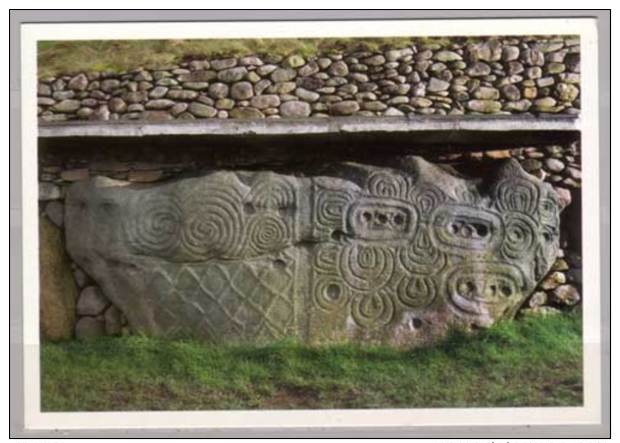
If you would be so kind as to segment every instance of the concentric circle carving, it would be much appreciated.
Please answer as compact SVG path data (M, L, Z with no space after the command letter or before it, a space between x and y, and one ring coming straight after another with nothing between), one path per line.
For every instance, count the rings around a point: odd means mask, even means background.
M295 207L295 191L292 185L282 178L270 174L254 184L247 199L254 207L258 208L279 209Z
M384 171L379 171L374 173L369 177L367 187L370 193L376 196L404 199L407 195L408 187L406 180L401 176L397 174Z
M437 294L437 289L433 277L425 275L411 275L403 278L400 282L397 288L397 295L400 302L406 306L412 308L419 308L429 305L435 298Z
M394 270L394 257L389 249L373 245L359 244L342 247L339 259L339 266L341 274L344 280L353 288L360 291L371 291L376 290L384 286L390 279Z
M343 308L349 300L349 293L348 289L341 279L334 277L329 277L327 278L322 278L316 283L314 291L314 298L319 307L330 312Z
M394 303L389 295L378 293L373 293L360 296L354 299L351 306L351 314L355 322L359 325L365 328L374 328L384 326L392 321L395 312Z
M505 258L512 259L517 259L532 251L538 238L537 233L538 231L536 223L528 216L522 214L514 213L507 216L505 220L505 225L503 242L501 247L501 251Z

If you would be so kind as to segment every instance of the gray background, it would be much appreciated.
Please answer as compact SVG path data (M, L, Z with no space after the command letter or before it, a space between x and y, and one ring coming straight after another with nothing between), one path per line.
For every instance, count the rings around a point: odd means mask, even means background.
M351 10L329 11L322 10L290 11L285 10L215 11L186 10L182 11L158 10L129 11L117 10L28 11L12 10L10 14L10 241L10 432L11 438L40 437L218 437L277 437L292 436L319 437L374 437L452 437L456 438L497 437L573 437L605 438L610 436L610 241L610 10L605 10L460 10L456 11L436 10L413 11L401 10ZM549 18L553 17L594 18L598 20L599 60L599 171L600 187L601 315L602 423L598 425L550 426L494 426L399 428L280 429L162 430L72 430L26 431L23 427L23 402L22 297L21 146L20 25L24 23L200 21L324 20L480 18Z

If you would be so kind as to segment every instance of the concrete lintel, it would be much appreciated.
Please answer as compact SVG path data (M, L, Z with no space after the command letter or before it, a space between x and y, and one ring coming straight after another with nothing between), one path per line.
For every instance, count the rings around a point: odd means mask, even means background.
M449 131L578 131L580 126L578 117L568 116L547 116L543 117L525 116L441 116L424 117L389 117L379 118L357 117L286 119L226 120L208 120L157 122L137 121L40 123L38 129L40 138L114 137L185 136L229 136L262 135L266 136L353 133L395 133Z

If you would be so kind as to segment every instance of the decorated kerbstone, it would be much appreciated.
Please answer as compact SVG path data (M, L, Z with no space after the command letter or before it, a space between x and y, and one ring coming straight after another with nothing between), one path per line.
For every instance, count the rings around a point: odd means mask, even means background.
M270 172L216 171L202 176L153 185L138 185L99 177L72 185L67 195L65 221L67 247L72 258L94 278L109 299L124 312L132 329L146 334L192 336L217 341L265 342L292 336L311 343L330 341L364 341L408 346L439 339L451 325L486 327L503 318L511 318L552 265L558 252L560 200L551 186L524 172L515 160L505 161L490 178L473 180L459 176L414 156L403 159L399 170L347 163L332 166L327 173L309 178Z

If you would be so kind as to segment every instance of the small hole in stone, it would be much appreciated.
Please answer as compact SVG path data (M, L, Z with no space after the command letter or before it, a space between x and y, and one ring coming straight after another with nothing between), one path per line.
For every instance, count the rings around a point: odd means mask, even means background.
M331 283L333 284L330 284L326 287L325 292L326 296L332 300L336 300L340 295L341 294L341 290L339 286L335 284Z
M548 233L543 233L543 237L546 242L549 242L551 239L551 235Z
M422 325L423 321L418 318L412 318L410 321L410 327L413 329L419 329Z
M386 223L388 219L386 215L382 213L379 213L377 216L379 223L384 224Z
M343 231L339 230L334 230L331 235L331 238L335 241L340 241L345 237L345 233Z
M501 292L504 296L508 297L512 295L512 291L510 287L508 286L502 286L500 290L501 290Z
M278 269L282 269L286 268L286 262L280 259L276 259L273 263L273 266Z
M475 224L474 227L477 233L480 237L484 237L488 234L488 230L487 226L480 224Z
M372 215L371 213L366 211L367 212L363 212L362 217L363 215L364 220L368 222L372 220Z
M404 219L403 215L399 214L396 214L394 217L394 223L397 225L401 225L404 223Z
M249 214L253 214L256 212L254 207L251 203L247 203L244 205L244 209L245 213Z

